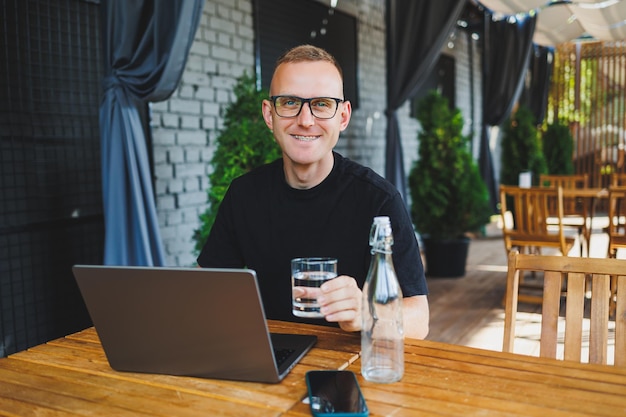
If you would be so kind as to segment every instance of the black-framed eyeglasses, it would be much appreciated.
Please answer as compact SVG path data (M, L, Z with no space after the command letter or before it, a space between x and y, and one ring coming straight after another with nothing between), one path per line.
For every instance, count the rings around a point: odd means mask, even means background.
M278 116L288 118L297 117L300 113L304 104L305 103L309 103L309 107L312 115L317 118L322 119L330 119L334 117L340 103L346 100L330 97L323 97L303 98L295 96L277 95L279 96L271 96L270 99L273 102L274 108Z

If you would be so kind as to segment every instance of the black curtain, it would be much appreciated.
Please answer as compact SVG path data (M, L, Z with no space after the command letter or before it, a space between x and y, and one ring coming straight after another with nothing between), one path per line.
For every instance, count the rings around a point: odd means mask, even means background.
M397 117L397 110L408 99L415 95L436 64L442 48L449 34L454 27L465 6L466 0L415 0L411 1L395 0L387 0L386 6L387 48L387 116L386 161L385 174L387 179L397 187L406 203L406 180L404 169L402 148L399 125Z
M528 70L521 96L520 102L528 107L532 112L535 118L535 124L541 125L545 117L552 73L554 64L554 48L533 44Z
M510 114L523 86L526 72L528 67L536 21L536 16L527 16L523 18L494 20L492 14L485 12L485 23L483 41L483 124L479 157L479 164L482 176L490 193L491 207L494 213L498 213L498 193L493 164L493 160L490 145L490 131L492 126L497 126L503 123Z
M101 11L105 74L103 82L104 94L100 109L100 131L101 135L103 199L105 222L104 264L117 265L165 265L164 254L157 219L147 143L149 137L148 102L165 100L172 94L179 82L201 16L204 0L102 0Z

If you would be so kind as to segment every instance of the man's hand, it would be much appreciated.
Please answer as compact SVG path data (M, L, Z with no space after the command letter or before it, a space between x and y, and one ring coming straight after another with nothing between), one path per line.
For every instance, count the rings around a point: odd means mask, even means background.
M321 308L321 312L329 322L337 322L343 330L352 332L361 330L362 318L362 293L353 277L342 275L328 281L319 288L298 287L294 289L294 296L309 298L317 298ZM423 295L403 298L403 309L405 337L423 339L427 336L429 329L429 308L427 296Z
M361 315L362 293L357 284L355 278L345 275L341 275L324 283L321 287L321 294L318 298L321 312L329 322L337 322L342 329L346 331L359 331L361 328Z

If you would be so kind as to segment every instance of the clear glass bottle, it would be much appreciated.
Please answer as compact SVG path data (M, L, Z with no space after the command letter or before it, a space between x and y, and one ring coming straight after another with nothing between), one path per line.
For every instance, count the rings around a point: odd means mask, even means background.
M370 234L370 242L372 254L371 262L367 278L363 288L363 302L361 340L361 373L366 380L374 382L389 383L398 381L402 378L404 371L404 340L402 294L393 265L392 254L393 236L389 217L384 216L374 218Z

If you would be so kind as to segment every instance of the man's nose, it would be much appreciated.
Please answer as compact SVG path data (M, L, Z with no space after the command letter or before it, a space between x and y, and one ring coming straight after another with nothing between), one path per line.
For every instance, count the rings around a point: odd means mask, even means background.
M315 118L313 115L312 110L310 106L310 102L305 102L302 106L300 113L298 116L298 122L300 125L309 126L313 125L315 122ZM308 109L305 108L305 106L308 106Z

